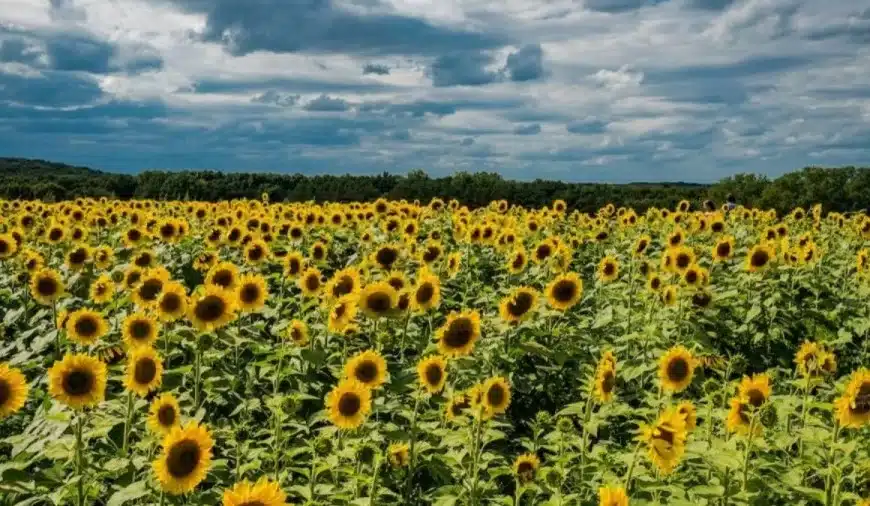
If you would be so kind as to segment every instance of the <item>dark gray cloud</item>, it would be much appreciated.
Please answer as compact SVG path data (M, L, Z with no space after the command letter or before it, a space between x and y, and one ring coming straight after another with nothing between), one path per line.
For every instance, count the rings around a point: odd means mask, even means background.
M325 95L321 95L307 103L303 108L308 111L327 112L342 112L350 109L350 104L342 98L332 97Z
M470 137L465 137L460 141L460 145L463 146L471 146L476 141L472 138Z
M524 46L518 51L508 56L505 69L508 75L512 81L528 81L541 78L544 74L543 55L543 51L540 44L529 44Z
M518 125L514 130L515 135L538 135L541 131L541 125L536 123L532 124L526 125Z
M293 95L287 93L283 93L276 90L269 90L255 96L251 99L251 102L255 103L275 105L285 107L295 106L300 100L301 96L297 94Z
M586 9L603 12L616 13L637 9L646 4L653 3L646 0L583 0L583 5Z
M298 77L294 78L233 79L215 79L211 78L198 80L190 86L190 91L206 94L211 93L263 93L273 90L288 93L351 93L384 92L396 89L393 86L379 83L350 81L344 82L327 81L322 79Z
M428 74L434 86L438 87L457 86L479 86L494 82L500 77L498 72L485 69L493 61L492 57L481 52L473 51L466 51L441 55L434 61L428 70Z
M371 63L367 63L369 64L364 65L363 70L364 75L370 74L381 75L386 75L390 74L390 69L387 65Z
M598 134L606 131L607 123L596 119L586 119L574 121L566 125L566 130L571 133L578 134Z
M76 106L90 103L102 97L102 91L96 81L90 78L61 72L45 71L42 76L28 77L0 72L0 102L7 102L29 106L58 107Z

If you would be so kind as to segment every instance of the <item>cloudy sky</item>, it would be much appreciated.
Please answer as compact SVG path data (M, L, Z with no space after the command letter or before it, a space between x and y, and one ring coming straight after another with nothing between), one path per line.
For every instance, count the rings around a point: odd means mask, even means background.
M459 171L495 171L514 179L551 178L576 181L711 181L740 171L775 175L806 166L870 163L870 2L861 0L0 0L0 156L35 157L132 173L147 168L346 173L402 172L419 167L434 176Z

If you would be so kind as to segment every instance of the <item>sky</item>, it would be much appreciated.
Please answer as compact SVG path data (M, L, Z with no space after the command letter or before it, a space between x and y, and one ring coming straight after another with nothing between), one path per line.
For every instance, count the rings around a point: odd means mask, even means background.
M660 181L710 182L741 171L775 176L810 165L870 165L870 3L865 0L31 0L0 0L0 156L34 157L130 174L147 169L204 169L328 174L424 171L435 178L459 171L495 171L507 178L605 182Z

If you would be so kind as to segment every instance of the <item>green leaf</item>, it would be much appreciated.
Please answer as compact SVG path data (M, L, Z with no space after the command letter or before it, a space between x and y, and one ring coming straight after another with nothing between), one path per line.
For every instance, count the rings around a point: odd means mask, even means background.
M106 504L106 506L118 506L143 497L149 493L147 485L145 481L137 481L113 494Z

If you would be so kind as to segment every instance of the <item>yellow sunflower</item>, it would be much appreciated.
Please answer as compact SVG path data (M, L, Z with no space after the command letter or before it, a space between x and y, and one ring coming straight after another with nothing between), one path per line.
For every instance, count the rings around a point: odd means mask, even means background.
M687 431L690 432L696 428L697 420L696 408L690 401L683 401L677 405L677 411L684 417Z
M325 289L326 296L336 300L346 295L354 295L358 293L361 287L360 274L359 269L352 267L348 267L335 273L327 283Z
M511 392L510 385L504 377L493 377L484 382L482 386L482 403L487 413L496 414L504 413L509 405L511 400Z
M305 296L310 297L315 297L319 295L323 287L322 279L322 275L320 271L317 267L312 266L304 270L304 271L297 281L297 284Z
M506 266L508 271L513 274L517 274L523 271L526 267L528 260L526 252L522 249L517 249L509 256L506 262Z
M570 272L558 276L547 285L546 292L548 304L555 309L562 311L566 311L578 303L582 297L583 291L582 281L576 273Z
M11 367L4 363L0 363L0 421L18 412L24 405L27 399L29 388L26 378L18 369Z
M91 284L89 292L90 298L95 304L104 304L109 302L113 299L116 287L110 276L105 274L101 275Z
M526 320L531 317L538 304L538 293L534 288L528 287L518 287L501 301L499 308L499 313L502 320L511 323L517 323Z
M361 291L359 297L359 305L362 312L371 318L377 318L387 316L396 308L398 301L398 294L395 288L389 282L377 282L365 286Z
M525 484L532 482L534 480L540 465L540 459L533 453L527 453L517 457L514 463L513 469L516 476L520 483Z
M371 254L371 261L384 270L391 270L400 258L402 249L397 245L393 245L383 245Z
M188 318L196 329L206 332L211 332L226 325L235 319L236 308L233 293L213 285L205 288L205 290L193 296L188 309Z
M143 270L139 268L134 266L130 266L123 274L123 285L125 289L131 291L137 286L140 281L142 276Z
M440 353L446 357L455 358L468 355L472 352L475 343L480 337L481 333L480 314L476 311L466 311L459 313L453 311L448 316L447 321L437 332L438 348Z
M466 410L471 407L470 398L462 392L451 397L445 408L445 417L449 422L460 416L464 415Z
M163 369L161 357L150 347L140 347L133 350L128 356L128 361L124 383L125 387L141 397L145 397L152 391L156 390L162 384L162 375Z
M132 294L132 298L135 304L141 307L150 308L154 306L162 292L164 287L170 280L170 274L164 267L156 267L143 271L139 282L133 289Z
M322 241L318 241L313 244L309 250L309 257L313 263L317 264L321 264L325 262L327 258L328 252L328 248L326 244Z
M446 383L447 375L447 363L445 359L438 355L432 355L419 361L416 369L420 385L431 394L435 394L441 391Z
M416 312L422 313L438 306L441 298L440 281L438 277L426 270L422 269L412 293L410 300L411 308Z
M264 277L258 274L246 274L241 277L236 286L236 300L239 310L246 312L255 312L261 310L264 306L269 295L268 286Z
M613 399L616 381L615 363L603 359L599 364L596 370L594 389L594 394L597 400L602 403L609 402Z
M212 267L208 272L205 281L206 284L216 286L226 290L234 290L240 277L238 267L230 262L220 262Z
M130 349L145 347L150 347L157 339L160 329L160 324L147 314L143 312L138 312L127 315L122 324L122 336L124 341Z
M153 267L157 263L157 259L155 253L150 250L142 250L135 255L132 260L132 264L139 268L143 269L147 269Z
M91 249L86 245L76 245L66 253L65 260L65 266L72 271L78 271L84 268L87 263L91 260Z
M352 295L345 295L338 299L331 307L328 320L328 331L335 334L342 334L347 327L353 322L356 317L358 311L357 298Z
M193 421L185 425L173 427L163 439L161 453L153 463L152 468L162 490L173 495L179 495L191 492L200 483L204 480L211 464L212 457L213 439L208 429L203 425Z
M370 389L375 389L381 386L386 380L386 376L387 368L385 359L377 351L366 350L355 355L347 362L344 368L344 375L346 379L355 381Z
M285 276L291 279L294 279L301 275L305 266L305 262L303 256L297 252L289 252L284 258L284 270Z
M738 395L729 400L729 410L726 419L726 428L729 432L744 435L749 434L752 425L751 414L751 408L747 402ZM753 433L757 435L761 430L760 424L754 424Z
M758 374L750 377L748 376L743 377L738 387L738 397L742 398L752 409L758 409L766 403L771 394L770 377L766 374Z
M244 253L244 257L247 263L256 265L268 260L271 254L268 244L261 239L251 240L245 248Z
M621 486L613 485L607 485L598 489L599 501L599 506L629 506L629 499L625 489Z
M757 272L762 270L769 266L774 261L776 257L775 251L771 245L767 244L760 244L752 247L746 256L745 265L746 270L750 272Z
M687 435L685 419L676 408L668 408L660 414L656 422L652 425L644 424L641 427L640 440L646 443L648 456L653 463L664 476L671 473L677 465L685 451L685 443Z
M263 477L255 483L245 480L234 485L232 489L225 490L223 495L222 506L287 506L286 495L281 489L279 484Z
M836 356L831 352L827 351L823 345L814 342L804 341L796 353L794 361L797 365L799 373L804 377L812 377L824 374L829 374L836 371Z
M658 373L662 388L666 391L677 393L688 387L692 380L696 363L690 351L682 346L671 347L659 360L659 369Z
M603 258L598 264L597 273L598 279L603 282L608 283L617 279L619 275L619 262L615 257L608 255Z
M663 259L663 263L667 263L667 265L662 265L668 270L681 274L692 265L696 263L696 257L694 251L689 247L681 244L680 246L668 248L663 258L667 258L667 262Z
M390 445L387 451L388 456L391 466L397 468L409 466L410 458L409 445L406 443L395 443Z
M108 332L108 324L100 313L87 309L81 309L71 312L65 326L68 337L74 342L83 345L93 344Z
M306 346L309 341L309 331L306 323L297 319L293 319L287 329L287 336L292 342L298 346Z
M371 390L357 381L347 379L342 381L330 391L326 398L326 406L330 420L335 426L345 429L353 429L361 426L371 409Z
M51 305L59 299L64 292L64 284L59 274L51 268L43 268L30 277L30 288L31 296L42 305Z
M82 354L67 354L61 360L54 363L48 372L49 382L49 394L58 401L74 409L79 409L96 406L104 400L107 378L107 365L94 357Z
M164 285L163 290L158 298L154 309L157 316L161 321L168 322L175 321L183 317L187 311L188 300L185 287L180 282L172 281Z
M154 399L150 405L147 423L148 428L153 432L164 436L170 432L172 428L179 426L181 422L181 413L178 401L171 393L165 393Z
M462 258L461 253L455 252L448 255L447 260L447 273L449 278L454 278L458 273L461 268L461 262Z
M843 427L853 428L858 429L870 422L870 370L863 368L853 372L842 396L835 401L835 409L838 422Z

